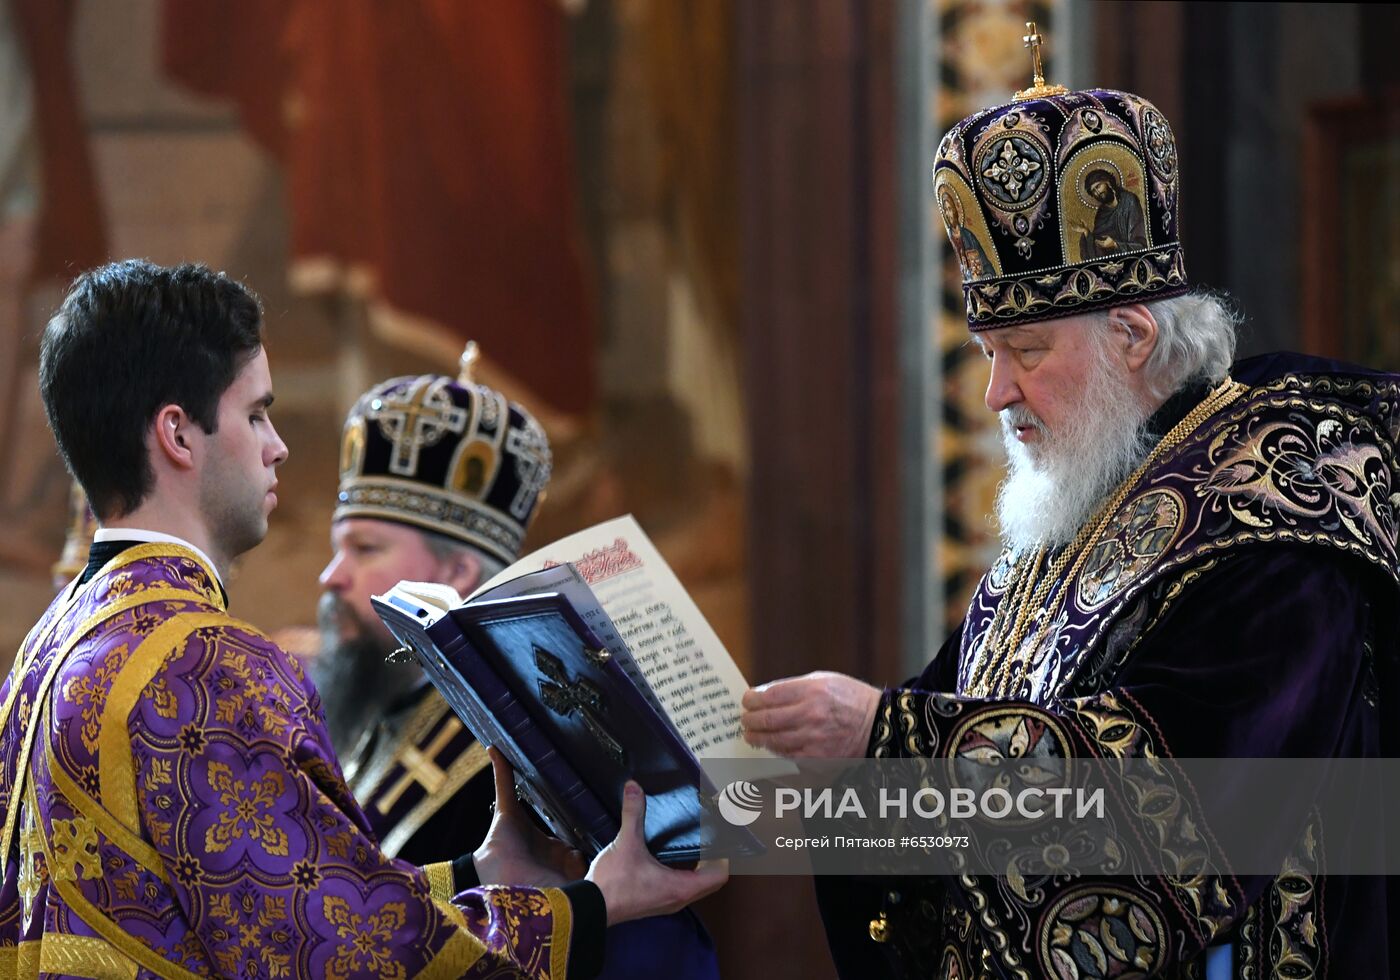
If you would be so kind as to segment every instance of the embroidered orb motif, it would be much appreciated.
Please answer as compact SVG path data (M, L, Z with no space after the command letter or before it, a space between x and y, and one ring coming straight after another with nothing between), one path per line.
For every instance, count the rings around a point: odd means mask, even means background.
M1015 555L1007 548L1000 555L989 571L987 577L988 590L993 594L999 594L1005 591L1015 566Z
M1013 708L988 708L977 712L953 730L950 740L949 776L952 785L971 788L978 797L991 788L1003 789L1013 797L1026 789L1067 779L1071 762L1068 737L1062 727L1050 715ZM1019 826L1035 820L1003 815L996 820L999 826Z
M1182 526L1186 511L1185 502L1175 490L1157 489L1142 494L1120 507L1089 554L1077 583L1076 598L1078 605L1086 611L1096 610L1145 575L1174 542Z
M980 183L991 202L1007 211L1023 210L1030 207L1042 196L1047 184L1048 167L1046 153L1021 132L991 140L983 150L977 168Z
M1148 158L1155 173L1165 182L1170 184L1176 176L1177 162L1175 145L1169 128L1164 117L1154 109L1149 108L1143 113L1142 122Z
M1138 895L1126 890L1101 886L1086 886L1066 892L1048 911L1042 923L1039 950L1044 975L1062 980L1148 975L1159 965L1166 929L1161 915Z

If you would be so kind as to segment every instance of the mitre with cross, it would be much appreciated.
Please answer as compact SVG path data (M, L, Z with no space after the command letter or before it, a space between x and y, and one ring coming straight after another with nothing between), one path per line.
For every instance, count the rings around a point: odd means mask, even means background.
M477 356L475 343L469 343L462 359L462 373L456 378L434 374L394 378L374 386L358 400L346 420L341 443L340 482L334 518L369 517L409 524L452 537L479 548L508 564L518 557L528 526L548 482L553 461L544 429L526 409L470 377Z
M1188 288L1180 239L1178 163L1175 140L1165 116L1151 103L1135 94L1105 89L1074 91L1046 82L1042 54L1046 38L1029 22L1023 41L1031 52L1032 84L1004 104L980 110L955 125L939 142L933 173L934 196L962 275L969 326L976 331L1065 316L1185 293Z

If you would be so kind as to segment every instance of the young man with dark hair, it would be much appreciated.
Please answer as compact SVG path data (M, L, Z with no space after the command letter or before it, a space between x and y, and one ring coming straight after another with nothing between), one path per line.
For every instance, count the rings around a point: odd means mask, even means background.
M276 471L288 454L268 415L273 396L257 300L246 288L202 267L123 262L81 276L44 333L40 385L61 453L91 500L100 525L86 569L57 599L29 635L0 694L0 976L74 975L243 976L403 975L544 977L597 971L604 924L676 909L723 883L722 867L683 872L662 868L646 851L640 828L645 802L634 785L624 800L623 832L589 869L587 880L565 883L563 847L530 831L515 803L508 768L497 763L497 818L481 848L457 861L421 868L384 856L342 777L313 689L294 660L252 627L228 615L221 577L233 558L260 541L275 503ZM462 889L474 878L500 886Z

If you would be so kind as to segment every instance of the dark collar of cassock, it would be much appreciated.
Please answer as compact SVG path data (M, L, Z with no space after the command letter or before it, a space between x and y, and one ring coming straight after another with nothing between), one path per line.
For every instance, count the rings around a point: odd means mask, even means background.
M1149 418L1145 424L1146 431L1155 439L1159 441L1208 395L1214 386L1205 380L1196 379L1186 383L1164 402Z
M144 542L129 540L106 540L93 542L90 547L88 561L79 578L79 585L85 584L109 562L123 552ZM229 597L221 581L214 576L223 598L224 608L228 607Z

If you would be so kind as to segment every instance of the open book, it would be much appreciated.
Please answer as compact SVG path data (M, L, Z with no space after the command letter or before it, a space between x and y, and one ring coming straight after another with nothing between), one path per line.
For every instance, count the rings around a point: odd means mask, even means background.
M704 816L715 792L699 766L699 758L767 760L774 774L794 771L791 763L744 743L739 727L740 699L747 685L728 652L640 526L628 515L579 532L521 559L463 601L450 587L406 581L372 601L393 635L416 653L426 672L480 742L499 747L516 770L520 790L557 836L591 856L617 834L622 782L636 778L648 795L646 837L653 852L663 861L681 862L712 855L754 853L760 848L750 834Z

